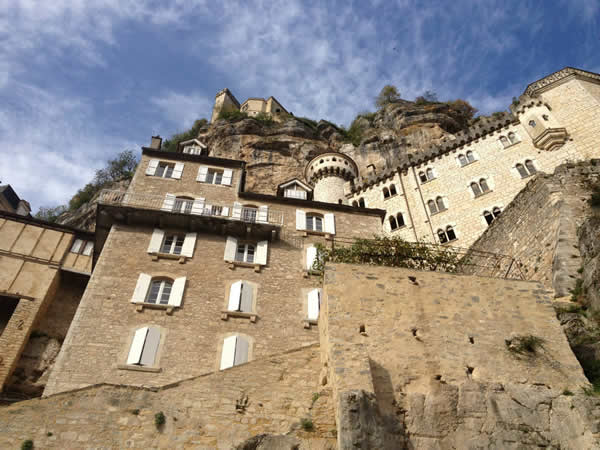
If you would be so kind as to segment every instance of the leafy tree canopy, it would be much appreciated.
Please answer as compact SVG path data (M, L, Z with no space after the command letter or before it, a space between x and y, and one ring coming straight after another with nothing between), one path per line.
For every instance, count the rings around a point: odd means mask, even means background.
M165 151L175 152L179 143L188 140L197 138L200 130L208 125L208 121L203 118L195 121L193 125L189 130L175 134L168 139L163 142L161 149Z
M385 85L382 89L376 98L375 103L378 108L382 108L386 105L394 102L400 99L400 93L396 87L392 85Z

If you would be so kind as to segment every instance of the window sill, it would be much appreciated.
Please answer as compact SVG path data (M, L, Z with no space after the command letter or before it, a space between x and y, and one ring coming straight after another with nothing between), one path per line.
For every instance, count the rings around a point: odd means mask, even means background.
M518 142L511 143L508 145L503 147L503 149L507 149L516 145L522 142L523 141L516 141Z
M165 310L167 315L172 315L173 312L175 307L167 304L168 305L149 303L137 303L136 306L136 311L139 312L143 312L144 309L152 309Z
M394 232L407 228L407 226L405 225L398 227L390 231L393 232Z
M249 313L237 311L222 310L224 311L221 311L221 320L227 321L230 317L246 318L250 319L250 322L255 323L258 317L257 314L253 313Z
M174 181L178 181L181 179L170 177L164 177L153 175L145 175L154 179L167 180Z
M493 192L493 190L489 190L487 191L482 193L474 196L475 199L485 196Z
M162 259L179 260L179 264L184 264L188 258L188 257L180 255L157 252L155 252L150 254L152 257L152 261L159 261L157 260Z
M384 201L386 201L398 196L398 194L393 194L395 195L391 195L388 197L384 197Z
M318 324L318 320L303 319L303 327L306 329L310 329L312 325L313 326L317 326Z
M434 213L431 213L430 211L430 216L433 216L438 215L449 210L448 209L447 207L446 209L440 210ZM479 195L483 195L485 194L481 194Z
M475 163L479 161L480 160L474 160L476 161L469 162L465 164L460 166L462 168L466 167Z
M229 269L234 271L236 267L247 268L254 268L255 273L256 272L261 272L261 269L263 265L254 263L249 263L237 261L227 261L229 265Z
M520 176L520 179L525 179L530 178L536 174L537 173L533 173L525 176Z
M431 178L433 179L429 179L425 181L420 180L421 185L424 185L436 180L438 178Z
M219 184L212 183L206 182L204 182L196 180L197 182L205 185L216 186L225 187L229 188L233 186L231 185L227 185L219 183Z
M458 238L455 238L455 239L442 243L439 244L441 245L449 245L458 240Z
M312 269L310 270L305 269L303 272L304 274L304 278L308 278L311 276L309 275L321 276L323 272Z
M138 365L119 365L116 367L120 370L129 370L134 371L147 372L158 373L162 371L162 369L158 367L136 366Z
M324 236L327 240L333 239L334 234L326 232L317 231L311 230L303 230L303 237L307 237L309 235Z

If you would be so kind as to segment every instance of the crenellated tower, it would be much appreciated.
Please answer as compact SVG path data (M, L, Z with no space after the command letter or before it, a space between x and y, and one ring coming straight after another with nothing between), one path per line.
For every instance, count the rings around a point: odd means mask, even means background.
M305 179L314 186L313 196L314 200L328 203L349 204L346 197L345 186L347 182L351 182L358 177L358 169L354 161L349 157L341 153L331 152L319 155L311 160L306 167L305 172Z

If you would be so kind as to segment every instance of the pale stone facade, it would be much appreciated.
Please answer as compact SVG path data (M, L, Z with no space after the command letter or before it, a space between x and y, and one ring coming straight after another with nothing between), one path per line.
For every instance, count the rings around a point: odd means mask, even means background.
M241 111L251 117L255 117L259 114L264 114L272 118L277 121L282 117L289 113L278 100L271 96L267 99L254 97L249 98L240 105L240 104L233 94L226 88L217 93L215 99L210 123L214 123L219 118L219 114L223 111Z

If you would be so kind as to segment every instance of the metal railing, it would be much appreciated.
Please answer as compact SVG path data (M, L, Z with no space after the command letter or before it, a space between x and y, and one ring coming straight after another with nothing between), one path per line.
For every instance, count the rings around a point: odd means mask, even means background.
M143 193L131 193L123 191L109 190L103 190L100 194L98 201L102 205L125 206L148 210L163 211L184 214L218 217L229 220L235 220L248 223L267 224L279 226L283 226L283 212L269 207L267 210L257 208L211 201L207 199L203 201L198 199L161 196Z

